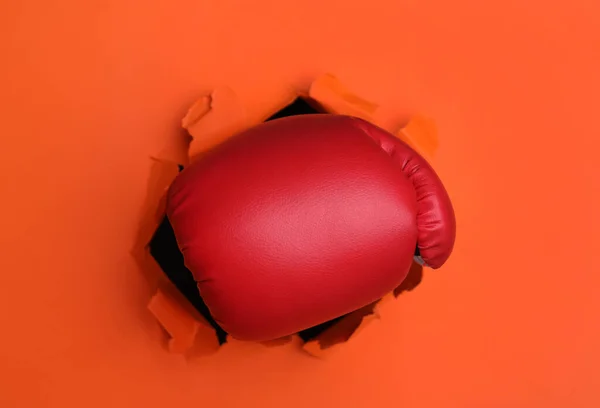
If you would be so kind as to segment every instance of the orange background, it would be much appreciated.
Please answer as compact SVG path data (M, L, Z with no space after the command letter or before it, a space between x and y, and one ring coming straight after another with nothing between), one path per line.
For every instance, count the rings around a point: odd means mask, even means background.
M325 407L339 403L349 407L600 407L599 260L598 113L600 89L600 6L593 0L572 0L568 2L385 0L363 2L308 0L296 6L280 1L137 1L128 0L56 1L6 0L0 5L1 175L2 194L0 280L0 407L186 407L190 406ZM250 107L277 99L287 85L303 83L323 71L332 71L354 91L401 111L415 106L437 120L441 146L434 162L454 200L459 223L455 256L440 272L427 271L423 284L389 305L386 314L324 361L306 356L293 344L272 348L232 341L214 356L188 362L163 350L161 330L145 308L150 291L129 252L134 240L151 166L149 155L183 155L179 121L193 99L219 83L233 86Z

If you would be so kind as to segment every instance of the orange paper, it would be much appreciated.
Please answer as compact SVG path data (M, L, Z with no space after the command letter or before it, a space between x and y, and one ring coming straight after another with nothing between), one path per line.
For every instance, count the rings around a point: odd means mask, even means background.
M296 3L265 1L158 1L108 0L104 2L9 0L0 2L0 139L1 220L0 249L0 404L1 408L258 407L446 408L584 408L600 406L599 256L600 204L598 159L600 124L596 119L600 100L600 3L588 0L563 2L454 0L342 2L331 0ZM158 287L131 256L145 213L153 158L168 150L186 156L181 120L195 100L227 85L246 109L274 105L288 96L290 86L307 90L311 81L327 71L335 74L343 86L393 112L423 114L436 120L438 144L431 162L449 190L457 215L458 234L454 255L441 271L424 270L419 286L380 306L380 316L322 359L312 358L294 341L272 347L233 341L201 359L185 359L161 346L168 336L146 306Z

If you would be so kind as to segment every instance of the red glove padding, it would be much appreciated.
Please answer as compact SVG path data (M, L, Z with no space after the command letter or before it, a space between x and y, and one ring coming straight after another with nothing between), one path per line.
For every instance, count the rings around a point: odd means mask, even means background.
M288 117L260 124L226 141L181 172L168 191L167 213L186 263L196 278L201 295L216 321L236 339L261 341L282 337L316 325L363 307L390 292L401 283L409 271L417 246L426 265L436 268L444 263L452 251L455 234L455 218L449 198L440 180L427 162L408 146L385 131L365 121L351 117L323 114Z

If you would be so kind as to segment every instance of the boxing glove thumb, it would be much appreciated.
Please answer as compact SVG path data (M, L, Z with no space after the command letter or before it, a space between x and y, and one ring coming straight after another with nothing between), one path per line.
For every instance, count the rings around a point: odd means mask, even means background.
M370 123L358 118L353 118L356 125L366 134L379 144L382 148L402 170L406 177L412 184L415 190L418 210L417 217L417 225L418 233L416 255L416 260L425 266L436 269L442 266L447 260L452 252L454 246L456 230L456 223L455 216L451 202L446 190L437 174L426 160L405 143L384 130Z

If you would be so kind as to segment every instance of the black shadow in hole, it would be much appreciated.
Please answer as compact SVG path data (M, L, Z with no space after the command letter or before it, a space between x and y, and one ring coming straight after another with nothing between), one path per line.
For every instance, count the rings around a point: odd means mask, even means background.
M227 334L217 323L211 315L208 308L199 293L196 282L191 271L184 265L184 258L177 244L174 232L168 219L165 215L149 244L150 253L168 278L185 297L200 313L216 331L217 336L220 344L226 343Z
M268 118L266 121L269 121L281 118L290 116L294 116L306 114L313 114L324 113L314 108L310 103L305 100L301 98L297 98L296 100L289 105L285 107Z

